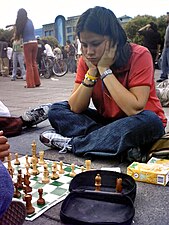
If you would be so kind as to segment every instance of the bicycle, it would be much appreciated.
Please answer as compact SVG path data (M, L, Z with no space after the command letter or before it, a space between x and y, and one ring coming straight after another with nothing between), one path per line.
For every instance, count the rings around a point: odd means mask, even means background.
M48 79L54 74L55 75L58 77L62 77L63 76L67 73L68 69L68 66L65 60L61 58L53 57L49 57L45 54L43 54L42 57L41 61L42 69L40 69L40 72L42 72L45 78Z
M51 77L52 73L52 69L53 63L51 58L50 60L49 56L48 58L46 54L42 54L41 57L41 68L39 68L39 73L43 75L46 79L49 79Z
M65 60L60 57L57 57L53 58L53 65L52 70L55 76L56 75L57 77L61 77L65 75L66 74L68 70L68 66Z

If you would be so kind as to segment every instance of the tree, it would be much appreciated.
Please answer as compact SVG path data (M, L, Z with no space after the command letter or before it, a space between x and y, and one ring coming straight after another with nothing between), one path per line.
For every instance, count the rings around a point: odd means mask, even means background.
M13 37L13 29L7 30L0 29L0 40L2 37L5 38L6 41L9 42L10 42L12 37Z
M53 48L57 45L55 44L58 44L58 40L53 36L45 36L40 38L42 39L40 40L47 40L50 46Z
M158 18L148 15L144 15L142 16L138 15L132 19L123 26L130 41L135 43L140 44L142 45L143 41L143 37L137 33L140 28L153 21L153 22L157 24L158 30L160 33L162 40L163 40L165 32L166 26L166 16L164 15Z

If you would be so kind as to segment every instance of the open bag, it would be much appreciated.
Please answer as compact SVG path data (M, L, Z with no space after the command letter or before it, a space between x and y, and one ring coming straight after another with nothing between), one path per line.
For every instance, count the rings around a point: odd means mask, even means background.
M164 135L154 143L150 149L147 154L147 161L152 157L163 158L168 159L169 157L169 133L167 133Z
M129 175L112 171L100 170L91 170L79 174L74 177L71 182L69 188L70 193L65 199L62 204L60 213L60 217L63 222L70 225L120 225L131 225L135 212L134 206L133 204L135 199L136 193L136 184L133 178ZM95 191L95 177L99 174L101 178L101 187L100 191ZM117 178L122 178L122 193L116 193L116 182Z

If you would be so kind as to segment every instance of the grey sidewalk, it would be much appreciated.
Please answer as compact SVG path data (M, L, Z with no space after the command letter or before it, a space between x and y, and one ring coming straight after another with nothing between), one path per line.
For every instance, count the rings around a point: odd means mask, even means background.
M10 77L4 77L0 76L0 100L4 102L8 107L13 115L19 116L30 107L34 107L44 103L55 102L68 99L73 87L74 74L67 74L63 77L59 78L54 77L51 79L41 79L42 84L39 88L29 89L24 89L24 81L17 79L19 80L11 82ZM137 193L134 205L135 207L135 215L133 224L138 225L165 225L169 224L169 215L168 211L169 199L169 188L167 185L166 187L138 182L137 185ZM67 154L60 154L55 150L49 149L40 143L39 138L39 134L45 130L50 129L50 125L48 121L45 121L37 126L27 130L24 130L20 136L9 138L9 142L11 146L11 152L13 153L17 152L23 155L27 154L31 155L31 144L34 139L36 142L38 151L45 150L45 158L48 159L62 161L69 163L75 163L80 165L84 165L84 158L77 157L69 153ZM23 225L32 225L30 224L39 225L43 224L52 225L61 225L59 214L61 204L58 204L47 211L38 218L33 221L34 222L25 221ZM92 167L98 169L102 167L120 167L122 172L126 172L127 163L120 163L116 160L108 159L100 160L102 159L95 159L92 163ZM166 115L169 116L168 108L165 108ZM159 76L159 71L156 71L156 76Z

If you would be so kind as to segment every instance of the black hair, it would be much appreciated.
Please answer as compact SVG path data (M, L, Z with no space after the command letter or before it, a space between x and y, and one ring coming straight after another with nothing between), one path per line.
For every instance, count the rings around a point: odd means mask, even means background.
M18 10L16 21L15 25L16 27L16 39L20 39L23 35L23 33L25 26L26 23L28 18L27 15L27 13L25 9L22 8Z
M151 25L151 29L155 31L157 31L157 25L153 22L148 23Z
M127 40L127 37L125 32L115 15L112 11L103 7L97 6L93 8L90 8L81 15L77 23L76 30L77 35L80 40L80 33L84 31L88 31L101 35L105 35L109 36L113 43L113 45L117 45L117 51L116 60L113 66L116 67L121 67L126 65L131 55L131 47Z
M66 41L67 44L71 44L71 41L69 40Z

